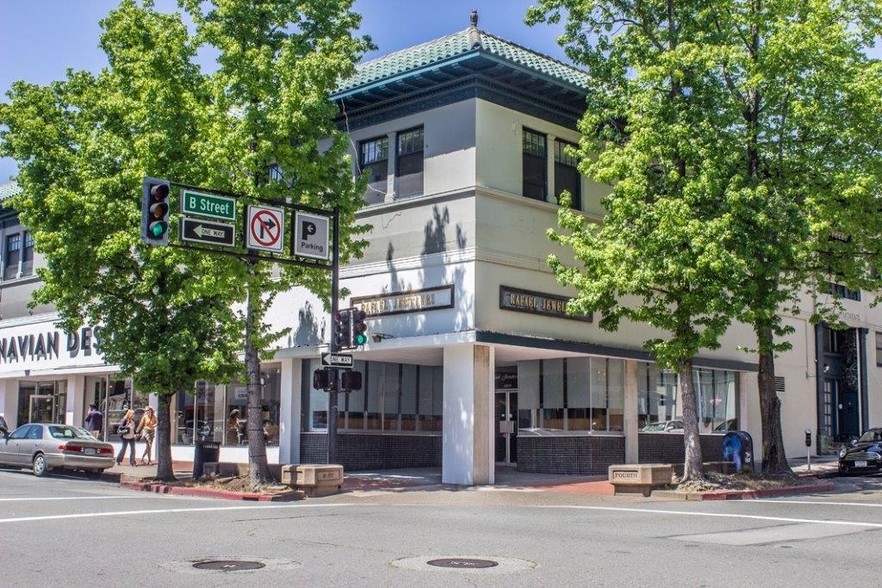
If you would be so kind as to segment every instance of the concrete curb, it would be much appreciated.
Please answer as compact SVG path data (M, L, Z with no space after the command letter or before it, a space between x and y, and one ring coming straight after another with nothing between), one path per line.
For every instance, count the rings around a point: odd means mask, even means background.
M162 494L168 494L205 497L232 500L267 502L276 502L300 500L305 499L304 491L294 490L271 493L245 492L237 492L210 488L186 486L179 486L160 483L133 481L121 479L119 483L120 487L140 491Z
M673 490L658 490L652 492L652 498L699 501L720 500L738 500L767 498L824 492L829 492L835 488L835 483L826 482L811 485L749 490L731 490L700 492L681 492Z

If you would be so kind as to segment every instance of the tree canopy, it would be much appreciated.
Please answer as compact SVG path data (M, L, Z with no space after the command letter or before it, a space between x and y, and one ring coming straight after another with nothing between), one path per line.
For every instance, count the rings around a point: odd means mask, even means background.
M865 52L880 35L880 7L874 2L756 0L627 2L611 1L542 0L528 15L528 23L567 21L560 42L574 61L586 66L595 84L581 126L581 172L613 187L604 204L608 212L601 226L592 226L565 210L561 215L562 234L552 236L572 246L581 267L565 268L552 259L560 280L579 289L574 310L605 310L604 326L615 328L623 315L671 332L668 343L647 342L663 366L669 350L684 358L699 347L682 345L684 331L673 324L694 325L704 334L700 346L713 348L728 323L737 319L754 327L760 360L758 373L763 431L763 469L772 472L787 470L780 427L779 403L774 390L774 354L788 347L782 313L785 304L831 279L860 287L878 287L880 216L880 64Z
M56 306L62 324L71 329L85 322L101 325L104 359L132 377L137 389L162 394L157 452L161 477L172 477L168 425L169 395L191 389L197 379L223 382L243 372L249 388L248 433L252 479L257 483L268 477L261 418L259 361L270 356L280 335L262 320L276 293L302 285L330 303L331 279L326 270L272 264L193 252L182 248L147 246L140 242L141 181L145 176L167 178L175 182L340 211L340 257L344 262L363 249L354 215L361 203L359 185L353 179L345 137L334 125L336 107L327 99L340 79L349 76L371 40L352 36L360 21L347 0L247 0L181 1L196 29L191 35L180 14L159 14L150 0L125 0L102 21L101 45L109 65L98 74L69 71L66 79L44 87L17 81L0 108L0 153L18 159L21 193L10 202L34 236L36 249L47 259L37 300ZM206 45L217 51L217 70L205 74L196 63L197 50ZM245 352L245 370L237 358Z

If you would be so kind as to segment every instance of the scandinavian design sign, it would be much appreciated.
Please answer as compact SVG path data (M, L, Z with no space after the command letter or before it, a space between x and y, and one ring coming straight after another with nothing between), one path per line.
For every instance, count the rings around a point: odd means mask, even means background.
M283 248L284 220L284 211L280 208L261 206L249 206L247 217L247 235L246 244L247 248L277 252L281 252Z
M293 254L296 256L328 260L329 256L329 233L330 217L307 213L297 211L294 220L295 226L292 247Z

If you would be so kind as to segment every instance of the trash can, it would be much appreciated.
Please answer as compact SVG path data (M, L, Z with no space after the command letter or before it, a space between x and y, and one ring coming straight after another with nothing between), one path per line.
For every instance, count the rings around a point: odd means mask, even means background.
M219 462L220 442L197 440L195 443L193 465L193 478L198 479L203 475L204 463Z
M743 471L754 472L754 467L752 436L745 431L730 431L724 435L722 442L722 456L724 461L728 461L733 463L737 474Z

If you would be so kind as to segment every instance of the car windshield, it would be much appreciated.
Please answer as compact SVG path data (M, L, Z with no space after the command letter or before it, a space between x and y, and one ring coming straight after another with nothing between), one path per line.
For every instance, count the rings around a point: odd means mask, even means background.
M84 430L77 427L66 425L51 425L49 428L49 433L51 437L58 439L93 439L92 435Z
M859 442L877 442L882 441L882 430L871 430L867 431L860 437Z
M658 423L653 423L645 425L641 430L645 432L646 431L661 431L665 430L667 422L656 422Z

